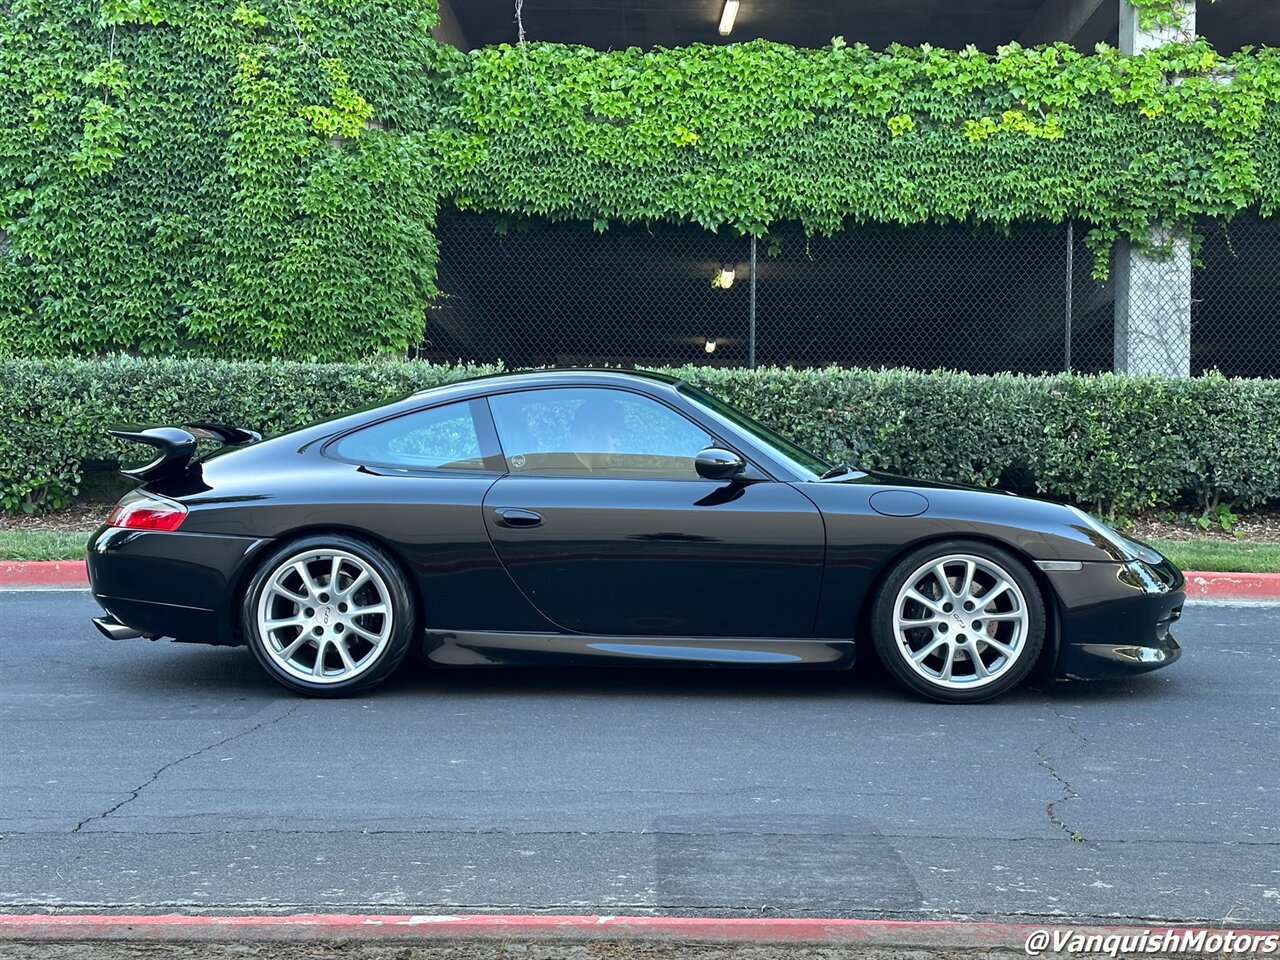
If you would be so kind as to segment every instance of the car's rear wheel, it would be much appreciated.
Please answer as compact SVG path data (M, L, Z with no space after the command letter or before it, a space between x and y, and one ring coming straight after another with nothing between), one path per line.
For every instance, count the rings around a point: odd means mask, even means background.
M366 690L386 679L403 661L414 639L415 619L411 588L399 566L382 549L353 537L336 534L306 537L280 547L264 560L247 589L242 610L244 634L255 656L270 675L286 687L311 696L336 697Z
M1044 642L1046 618L1044 603L1035 581L1025 565L1005 550L978 541L952 541L929 545L911 553L894 566L877 595L872 616L873 640L885 668L903 685L933 700L951 703L979 702L997 696L1020 684L1032 670Z

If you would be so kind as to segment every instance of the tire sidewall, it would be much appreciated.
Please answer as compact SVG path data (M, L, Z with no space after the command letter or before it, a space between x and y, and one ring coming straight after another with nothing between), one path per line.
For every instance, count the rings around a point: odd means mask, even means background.
M270 677L293 691L314 697L338 698L369 689L387 679L403 662L415 637L417 619L412 590L402 569L383 549L356 537L334 533L307 536L292 540L271 551L259 564L244 594L241 605L242 632L255 658ZM392 613L392 629L390 638L375 662L357 677L335 683L310 683L283 671L267 651L257 625L257 608L262 594L274 573L285 559L317 549L332 549L354 554L374 568L387 586Z
M884 666L902 685L923 696L941 703L977 703L997 697L1021 684L1033 671L1039 659L1045 639L1047 619L1044 598L1038 583L1025 564L1007 550L982 541L949 540L930 544L909 553L895 563L877 593L872 612L871 627L876 652ZM1018 660L1007 672L992 683L971 690L937 687L922 677L903 661L893 624L897 596L911 574L931 559L937 559L951 554L969 554L989 560L1005 570L1021 590L1028 610L1028 625L1023 650Z

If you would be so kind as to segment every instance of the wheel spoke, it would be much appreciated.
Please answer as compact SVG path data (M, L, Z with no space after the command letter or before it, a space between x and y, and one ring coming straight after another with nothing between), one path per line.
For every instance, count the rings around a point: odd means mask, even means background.
M978 608L983 610L1002 594L1011 588L1010 582L1002 578L980 597L977 598Z
M305 618L299 616L289 617L290 618L266 620L263 625L269 631L289 627L302 626Z
M311 638L305 632L300 634L286 647L281 650L279 654L280 658L287 661Z
M988 676L988 671L975 645L973 649L969 651L970 660L974 664L975 676L980 679Z
M324 671L324 662L326 650L330 641L324 637L320 637L317 642L317 652L315 661L312 670L313 676L322 676Z
M944 665L939 678L945 681L951 681L955 657L955 647L951 644L947 644Z
M913 600L940 615L943 611L940 603L928 597L913 587L909 587L903 595L907 598Z
M328 585L328 592L332 594L336 594L339 583L339 575L343 560L341 556L335 555L332 560L331 570Z
M294 571L298 573L309 596L316 596L320 591L320 587L312 578L309 570L305 562L300 560L294 563L292 567Z
M938 647L946 643L946 639L942 637L935 637L932 641L918 651L912 653L912 659L917 663L921 663L937 650Z
M945 622L946 618L931 610L922 618L914 618L899 615L900 620L906 628L914 628L938 623Z
M952 588L946 574L945 561L941 561L934 565L930 572L939 582L943 591L945 597L955 598L957 594Z
M304 594L297 593L289 589L277 580L270 585L269 590L272 593L296 604L301 605L307 601L308 597Z
M965 572L957 595L961 598L967 598L971 593L976 566L973 560L964 560Z
M338 638L332 643L342 660L345 670L351 672L356 669L356 665L350 654L346 641L342 638Z
M349 597L367 581L369 580L369 574L367 570L362 569L359 573L346 588L342 590L338 596Z
M361 607L352 607L350 613L351 617L360 617L368 615L382 614L385 615L387 611L386 603L379 602Z
M1024 612L1020 610L1014 610L1012 611L1002 612L991 614L983 613L981 618L985 621L1020 621L1025 617Z
M1007 657L1012 657L1014 653L1013 647L993 638L988 637L984 637L981 642L994 649L998 652Z
M358 635L371 642L376 643L381 640L381 635L370 630L353 621L349 625L350 630Z

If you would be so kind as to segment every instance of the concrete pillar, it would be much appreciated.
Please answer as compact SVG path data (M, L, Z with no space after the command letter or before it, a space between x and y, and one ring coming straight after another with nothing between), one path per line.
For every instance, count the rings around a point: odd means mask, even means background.
M1129 244L1118 244L1115 257L1114 370L1121 373L1156 373L1183 377L1190 374L1191 281L1192 270L1189 240L1175 238L1170 230L1153 226L1150 236L1153 245L1169 252L1167 256L1146 253ZM1126 53L1138 53L1169 42L1189 42L1195 35L1195 0L1186 1L1180 23L1169 26L1140 27L1137 10L1126 0L1120 0L1120 49Z
M1170 25L1155 25L1145 28L1140 25L1138 10L1127 0L1119 0L1119 48L1124 53L1141 53L1149 49L1172 42L1190 42L1195 39L1196 21L1196 9L1195 0L1184 0L1176 5L1180 8L1180 22Z
M1126 244L1117 249L1113 268L1115 273L1114 370L1120 373L1155 373L1176 376L1190 376L1191 278L1191 255L1189 242L1186 238L1173 239L1164 228L1152 228L1152 242L1171 246L1171 254L1166 258L1144 252Z

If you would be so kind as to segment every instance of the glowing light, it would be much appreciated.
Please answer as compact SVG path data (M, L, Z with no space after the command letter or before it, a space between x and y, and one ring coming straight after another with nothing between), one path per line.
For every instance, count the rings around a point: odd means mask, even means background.
M721 18L719 24L718 31L721 36L728 36L733 29L740 4L740 0L725 0Z

